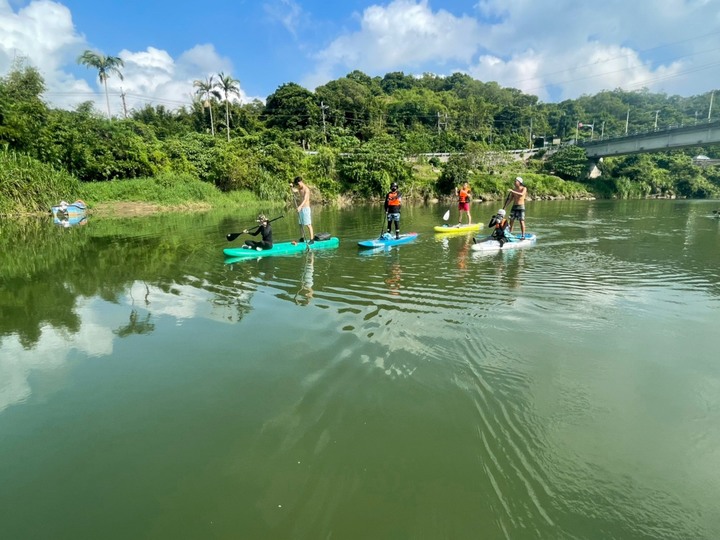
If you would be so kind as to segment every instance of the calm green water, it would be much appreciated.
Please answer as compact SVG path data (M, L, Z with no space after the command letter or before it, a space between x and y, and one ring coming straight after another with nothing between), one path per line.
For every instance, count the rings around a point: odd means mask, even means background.
M84 227L61 229L46 220L0 224L0 539L273 538L341 539L720 538L720 220L709 217L720 203L680 201L535 202L528 208L528 229L540 238L535 248L481 256L470 250L470 236L439 237L430 232L447 207L407 208L402 229L421 233L416 243L369 255L359 252L355 244L380 232L382 216L378 207L315 211L316 230L333 232L342 239L337 250L224 265L225 235L253 223L253 212L104 220L91 218ZM276 241L298 237L298 226L289 217L274 224ZM486 223L495 207L475 204L474 215Z

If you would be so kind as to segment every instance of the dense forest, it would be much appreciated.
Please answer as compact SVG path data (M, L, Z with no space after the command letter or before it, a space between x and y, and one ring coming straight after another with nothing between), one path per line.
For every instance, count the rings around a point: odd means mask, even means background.
M525 173L531 193L537 196L643 197L648 196L714 197L720 195L720 172L714 167L696 167L691 158L699 154L720 159L720 148L695 148L667 153L633 155L604 160L601 177L590 179L583 149L572 145L548 149L547 144L631 133L706 120L710 110L710 95L683 97L640 91L613 90L558 103L543 103L535 96L458 73L445 77L427 74L418 77L396 72L373 78L357 70L310 91L292 82L282 85L263 102L239 103L238 81L223 73L198 82L187 90L196 96L190 105L171 110L161 105L126 111L115 119L85 102L72 111L49 107L43 99L46 84L37 69L20 61L0 81L0 202L12 208L34 199L40 208L63 190L59 186L81 186L111 181L160 182L166 185L201 181L223 192L246 191L261 199L271 199L286 191L288 180L303 173L326 200L350 196L378 198L393 180L403 185L406 196L424 198L451 194L459 181L470 181L476 194L504 193L508 174ZM506 150L543 146L533 158L519 162ZM122 68L112 64L107 71L97 68L102 82ZM451 153L448 163L422 154Z

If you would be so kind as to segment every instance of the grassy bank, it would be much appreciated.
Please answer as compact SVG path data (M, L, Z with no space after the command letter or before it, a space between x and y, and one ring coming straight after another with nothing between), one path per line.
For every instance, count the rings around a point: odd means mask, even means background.
M262 200L250 190L223 192L210 183L201 181L189 173L162 173L154 177L96 182L80 182L72 176L24 155L6 151L0 153L0 201L3 214L16 214L46 212L61 200L72 201L79 198L87 203L91 211L105 214L120 213L126 215L183 210L193 211L214 208L232 208L291 204L292 200L289 189L269 200ZM587 198L593 196L584 184L565 181L555 176L518 169L499 170L493 174L476 172L468 175L474 197L483 200L503 200L512 186L515 176L522 175L528 188L531 199L566 198ZM454 199L454 193L442 194L437 192L440 169L428 164L415 164L411 176L400 188L407 202L431 199ZM316 205L320 202L341 204L346 197L323 193L314 185L312 200Z
M49 211L50 207L61 200L72 201L80 196L80 184L78 180L68 173L20 153L4 150L0 152L0 213L5 215Z
M243 190L224 193L209 183L200 181L189 174L179 174L165 173L154 177L81 184L81 199L86 201L91 209L109 210L113 206L127 210L136 205L140 208L151 208L155 211L170 210L192 210L214 208L251 206L260 202L253 193Z

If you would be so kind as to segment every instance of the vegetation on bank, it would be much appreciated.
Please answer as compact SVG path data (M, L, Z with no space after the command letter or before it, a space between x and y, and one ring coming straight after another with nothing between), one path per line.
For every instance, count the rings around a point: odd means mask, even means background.
M66 171L57 169L24 154L6 150L0 150L0 214L46 211L63 198L74 200L81 192L80 182Z
M601 178L590 179L584 150L576 146L546 149L527 161L517 160L505 150L525 148L543 140L585 138L592 134L578 128L578 120L604 126L605 136L649 129L658 117L667 124L693 123L696 111L706 108L707 95L685 98L640 92L613 91L552 104L540 103L537 97L464 75L411 77L398 72L372 78L356 70L311 92L294 83L283 84L264 102L240 104L230 100L236 80L226 74L195 83L197 98L190 106L171 111L161 106L133 110L123 119L107 119L86 102L73 111L49 108L42 99L45 83L36 68L19 63L0 81L0 165L0 198L4 213L45 209L63 199L82 198L92 204L114 201L141 201L173 206L194 202L214 206L272 201L288 202L290 180L300 173L316 191L316 198L327 202L381 198L392 181L398 182L407 200L452 197L459 183L469 181L476 197L502 200L515 175L524 176L532 198L625 197L719 197L720 175L715 167L695 167L691 157L698 154L720 157L717 147L606 159L600 166ZM452 154L447 162L422 156L435 151Z

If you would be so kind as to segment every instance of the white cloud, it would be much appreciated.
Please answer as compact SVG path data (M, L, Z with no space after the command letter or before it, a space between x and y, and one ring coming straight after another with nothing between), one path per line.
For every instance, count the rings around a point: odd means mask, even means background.
M88 77L92 82L92 87L86 80L76 78L67 70L76 65L76 59L83 50L92 48L75 28L70 10L61 4L47 0L36 0L15 12L7 0L0 0L0 73L6 74L16 57L26 57L30 65L37 67L44 78L48 89L44 97L53 107L72 108L85 101L94 101L99 111L106 111L104 91L95 73ZM202 44L193 47L174 58L165 50L149 47L143 51L103 52L121 57L126 65L122 69L124 80L112 75L107 79L112 114L118 115L122 113L121 88L126 94L126 104L129 109L142 107L149 103L155 105L162 104L171 109L191 102L192 80L205 78L212 73L232 73L232 62L218 54L212 44ZM245 94L241 87L241 99L245 102L255 98Z
M566 0L559 0L551 4L522 0L484 0L478 4L478 12L487 19L482 32L482 46L500 61L491 64L483 57L468 69L473 76L486 80L496 80L501 84L520 88L545 98L550 87L560 88L558 98L563 99L620 87L632 91L646 86L652 90L685 95L707 91L716 84L717 68L712 69L713 57L701 51L720 48L720 34L716 33L704 36L696 30L698 21L716 22L707 29L717 28L720 18L717 6L704 1L662 0L654 3L651 10L646 3L608 0L600 7L596 4ZM526 62L532 59L533 69L528 71Z
M704 35L697 30L700 20L708 31L720 27L720 11L715 3L704 0L659 0L649 9L647 3L609 0L600 5L572 0L558 0L550 4L531 0L481 0L475 6L475 17L455 15L441 9L434 12L428 0L396 0L384 6L372 5L358 17L359 29L339 36L317 54L317 66L305 82L311 88L357 68L375 76L398 70L417 74L427 71L448 75L455 71L466 72L479 79L517 88L545 99L564 99L620 87L631 90L647 87L652 90L687 95L705 92L717 85L718 69L714 58L720 46L720 32Z
M267 3L263 6L266 13L272 18L280 22L291 35L296 36L303 14L303 10L299 4L292 0L278 0L277 2Z
M62 106L70 106L92 97L92 90L84 80L77 80L64 69L68 64L73 64L84 43L84 37L78 33L74 27L69 9L61 4L46 0L37 0L15 12L7 0L0 0L0 73L5 75L16 59L26 58L32 66L36 67L44 77L47 88L56 95L51 101Z
M307 76L298 81L310 89L356 69L378 76L395 70L418 75L427 71L445 76L459 70L482 80L518 88L547 100L571 98L618 87L633 90L641 88L684 95L699 94L716 87L720 68L716 58L720 45L720 11L715 0L657 0L650 10L645 2L607 0L602 4L562 0L550 3L533 0L479 0L468 13L433 7L440 0L400 0L371 4L355 15L355 27L338 33L308 59L303 52L309 47L300 34L316 36L329 27L338 28L336 20L309 26L310 19L321 20L295 0L267 0L264 11L296 37L295 69L310 59ZM105 111L105 97L95 72L77 66L76 59L83 50L93 48L74 24L71 11L63 4L49 0L32 0L23 8L13 8L13 0L0 0L0 74L5 74L16 56L24 56L43 74L48 88L45 99L53 106L71 108L86 100L94 101L98 110ZM125 59L124 82L113 76L108 80L112 112L121 114L120 88L125 91L128 108L139 108L148 103L174 108L191 102L192 81L219 72L232 73L232 61L209 43L197 44L174 56L167 52L178 43L163 43L137 50L101 51ZM287 66L267 66L266 72L284 80ZM241 90L243 103L255 99ZM273 51L256 52L273 58ZM288 58L287 50L277 57Z
M356 69L375 74L413 67L418 69L427 64L446 64L452 61L470 62L479 42L477 20L467 16L457 17L444 10L432 11L427 0L396 0L385 7L374 5L365 10L360 19L360 30L337 38L325 49L317 54L318 66L308 80L313 85L321 84L339 69L347 72Z

